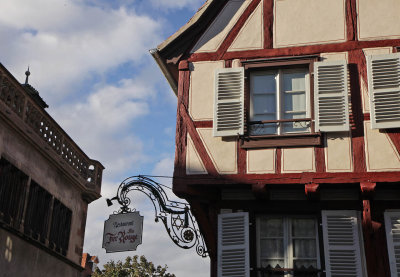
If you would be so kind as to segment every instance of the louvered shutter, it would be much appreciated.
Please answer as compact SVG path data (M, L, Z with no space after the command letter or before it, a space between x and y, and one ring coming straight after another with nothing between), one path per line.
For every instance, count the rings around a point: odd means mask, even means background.
M213 133L214 136L235 136L239 134L242 135L244 127L244 68L225 68L215 70L215 93L214 110Z
M248 213L242 212L238 213L220 214L218 218L218 277L250 277L249 252L249 224Z
M392 277L396 276L400 276L400 211L390 211L384 213L387 242L388 249L391 274Z
M315 69L314 83L315 95L314 99L315 103L315 116L316 130L323 132L348 131L350 127L349 122L348 87L348 73L346 61L335 61L333 62L318 62L314 63Z
M345 276L360 277L366 276L364 270L363 260L361 254L363 255L360 245L361 241L360 236L360 222L359 215L356 211L342 210L337 210L335 211L322 211L322 221L325 259L326 273L326 277L341 277Z
M373 129L382 128L396 128L400 127L400 53L395 53L395 54L368 56L367 60L368 76L368 86L370 97L371 121L371 126Z

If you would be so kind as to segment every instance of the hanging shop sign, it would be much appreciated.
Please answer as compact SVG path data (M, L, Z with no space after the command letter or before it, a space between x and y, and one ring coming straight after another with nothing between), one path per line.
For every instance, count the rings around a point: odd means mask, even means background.
M113 214L108 217L110 218L106 220L104 225L103 242L103 248L105 248L107 253L127 251L134 251L142 242L143 220L143 216L140 216L139 212L128 212L130 213Z
M129 194L136 191L143 193L149 197L153 204L155 211L155 222L162 222L169 236L176 245L184 249L194 248L199 256L207 257L208 253L203 236L202 236L197 222L191 212L189 204L181 202L169 200L167 195L163 188L164 186L147 177L141 175L129 177L122 181L118 188L117 195L110 199L106 199L107 205L112 207L114 200L120 205L119 210L114 212L105 223L103 242L103 248L105 248L107 253L114 252L136 250L136 248L142 241L142 231L143 219L135 209L130 208L131 202Z

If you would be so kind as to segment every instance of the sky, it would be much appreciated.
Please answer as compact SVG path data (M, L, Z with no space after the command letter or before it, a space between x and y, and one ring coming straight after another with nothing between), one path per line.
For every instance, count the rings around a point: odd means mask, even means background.
M121 181L130 176L139 175L159 175L172 176L173 170L176 110L176 98L148 51L156 46L186 23L205 0L12 0L0 0L0 61L21 83L25 81L25 72L28 66L31 72L29 83L37 89L49 106L48 112L76 142L90 158L98 160L105 166L102 187L102 197L89 205L84 248L84 252L99 256L101 265L111 259L118 260L130 255L144 255L157 265L168 265L168 272L173 273L178 277L198 277L209 276L209 259L198 257L194 249L184 250L177 247L170 239L162 224L154 222L154 209L150 200L143 195L132 194L133 206L144 218L143 243L133 252L107 254L101 247L104 222L117 206L107 207L105 200L114 196ZM161 178L156 180L171 188L171 179Z

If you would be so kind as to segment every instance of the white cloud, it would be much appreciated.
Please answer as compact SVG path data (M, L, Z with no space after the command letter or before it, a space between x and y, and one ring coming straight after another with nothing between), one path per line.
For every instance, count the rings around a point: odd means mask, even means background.
M169 0L150 0L151 4L156 7L162 8L175 9L179 9L186 8L190 9L194 11L201 7L201 5L205 3L207 1L203 0L173 0L175 1Z
M132 62L139 62L143 57L148 55L147 50L158 44L161 40L161 24L156 20L144 15L139 15L132 10L122 7L112 10L105 10L98 7L85 5L81 2L64 0L66 1L42 0L38 1L8 0L3 0L0 12L0 33L14 33L14 37L10 39L3 39L0 47L6 67L10 67L21 81L28 63L32 69L31 83L43 93L46 99L60 100L75 87L93 73L101 74L123 63Z
M106 197L114 197L120 181L137 168L139 163L154 163L152 174L172 176L173 159L166 149L157 157L152 157L144 151L151 141L157 151L165 138L163 130L173 138L174 123L163 126L155 138L144 139L137 134L141 131L136 128L136 123L151 114L154 100L159 101L158 108L176 103L176 98L167 86L165 80L161 85L162 75L146 51L162 41L163 32L170 27L163 18L143 9L140 14L134 5L140 1L132 0L103 1L99 0L65 0L61 1L47 0L2 0L0 12L1 62L22 82L25 78L24 73L29 63L31 70L30 83L40 91L41 95L50 105L49 111L57 121L78 144L90 158L99 159L106 167L103 178L102 193ZM90 204L86 228L85 250L94 255L99 255L102 263L106 262L111 258L122 258L127 255L142 254L155 263L161 265L168 264L170 271L181 277L187 276L202 277L209 275L208 260L197 256L194 249L182 250L173 244L161 223L155 223L152 204L146 195L134 195L135 207L145 215L144 227L145 231L143 243L136 252L107 255L101 247L103 225L109 214L118 209L115 205L107 208L104 197ZM203 0L151 0L151 5L158 6L157 12L166 10L187 8L195 10L202 5ZM129 68L127 73L121 70L125 65Z
M54 111L54 116L61 125L89 156L98 159L106 166L106 170L105 174L110 177L123 173L139 161L144 162L150 160L143 152L143 143L135 134L131 129L135 120L148 114L149 110L149 104L147 101L151 100L156 92L154 87L143 83L144 78L140 76L135 79L124 79L119 82L118 86L110 85L106 85L91 94L83 102L72 103L63 105Z

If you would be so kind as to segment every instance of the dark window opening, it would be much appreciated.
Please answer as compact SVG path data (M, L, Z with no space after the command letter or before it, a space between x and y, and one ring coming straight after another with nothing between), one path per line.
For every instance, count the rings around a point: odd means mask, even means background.
M29 235L33 238L43 243L48 239L48 227L49 221L50 207L52 196L46 190L39 186L36 182L32 181L30 186L29 197L25 220L25 233Z
M6 160L3 157L0 161L0 220L14 227L15 228L19 229L22 220L25 198L26 189L28 180L28 176L21 171Z
M49 239L50 247L61 253L65 256L68 249L70 230L71 223L72 211L69 209L58 200L54 199L53 209L52 220Z

